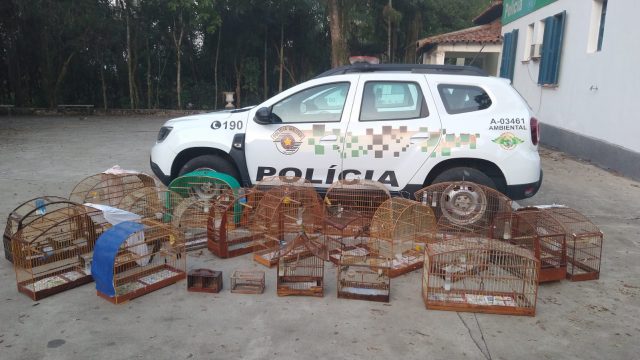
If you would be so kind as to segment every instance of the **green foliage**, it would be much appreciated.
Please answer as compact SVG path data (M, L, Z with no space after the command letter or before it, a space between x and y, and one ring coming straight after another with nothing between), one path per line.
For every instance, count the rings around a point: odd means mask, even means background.
M241 106L259 103L264 98L265 76L268 97L277 93L280 74L280 48L283 48L282 79L286 88L306 80L331 67L331 51L326 1L301 0L40 0L2 0L0 7L0 103L22 106L49 107L61 103L106 105L113 108L129 107L128 63L132 63L134 97L138 107L177 108L176 85L177 79L176 40L183 29L183 37L179 47L181 63L182 107L213 108L217 97L219 107L223 106L221 91L241 90ZM388 0L340 0L343 33L350 55L370 55L399 62L415 62L415 41L419 38L472 26L471 21L490 1L486 0L393 0L390 8ZM391 18L392 55L387 54L389 18ZM127 19L130 27L131 59L127 55ZM218 45L217 94L214 71Z

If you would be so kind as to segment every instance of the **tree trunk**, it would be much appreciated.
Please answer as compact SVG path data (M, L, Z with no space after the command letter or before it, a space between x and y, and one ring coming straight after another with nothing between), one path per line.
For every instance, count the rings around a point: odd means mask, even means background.
M388 59L388 63L392 63L393 59L391 51L391 33L392 21L391 16L393 7L392 6L392 0L389 0L389 5L388 3L389 9L388 24L387 29L388 27L388 53L387 51Z
M177 107L178 109L182 109L181 98L181 56L179 47L176 51L176 55L177 79L176 85L177 97Z
M131 43L130 22L130 13L129 6L127 6L126 11L125 20L126 18L126 32L127 54L127 63L129 88L130 108L133 109L135 108L134 93L134 89L133 64Z
M284 26L285 25L281 24L281 35L280 39L279 58L279 81L278 92L282 92L283 91L283 87L284 57L283 55L284 51L284 47L283 43L284 43L283 37L284 31Z
M414 14L413 22L412 20L408 34L408 38L406 42L405 56L404 63L414 63L418 62L416 58L416 43L420 34L420 30L422 27L422 15L419 11Z
M329 19L331 43L331 61L332 67L337 67L346 63L347 47L341 31L342 27L341 10L337 0L328 0Z
M100 62L100 74L102 93L103 103L103 107L105 111L108 109L107 93L107 89L104 74L104 66L102 62Z
M70 63L76 52L72 52L67 58L64 62L54 84L53 88L53 92L51 95L52 102L51 103L51 107L55 106L57 102L57 99L60 88L65 77Z
M174 21L174 27L172 35L174 42L176 53L176 82L177 104L177 108L182 110L181 95L181 44L183 39L184 33L184 24L182 20L182 13L180 13L178 19L178 23L180 24L180 28L178 37L176 37L177 27L175 20Z
M216 51L214 65L214 86L215 92L214 109L217 109L218 107L219 90L218 87L218 66L220 49L221 35L222 29L223 28L219 27L218 32L218 39L216 47Z
M268 84L267 67L268 63L267 62L267 55L268 57L267 47L268 29L269 28L265 27L264 48L263 77L263 100L267 100L268 96Z
M242 61L240 61L240 65L238 65L237 59L234 65L236 73L236 80L235 95L236 93L235 106L236 108L240 108L241 100L241 84L242 70L243 72L242 65Z
M147 66L147 72L146 76L147 84L147 109L150 109L152 105L152 91L151 70L151 64L150 55L149 42L147 38L146 40L146 44Z

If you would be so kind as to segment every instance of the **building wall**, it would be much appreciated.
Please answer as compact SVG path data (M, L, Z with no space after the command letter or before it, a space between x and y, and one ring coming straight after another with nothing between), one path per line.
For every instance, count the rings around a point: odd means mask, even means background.
M423 54L422 59L423 64L445 64L445 58L454 57L468 57L472 58L477 55L483 58L484 65L483 68L488 73L494 76L498 74L499 66L498 68L502 45L500 44L440 44L431 50Z
M640 57L640 27L637 19L640 12L640 1L624 0L609 0L607 9L602 47L602 51L589 51L589 38L594 0L559 0L503 26L502 35L515 29L519 29L513 85L529 103L538 119L543 123L542 141L579 156L588 158L605 167L613 168L633 177L640 178L640 112L636 106L640 105L640 68L637 64ZM521 61L524 59L528 25L532 23L537 23L566 9L566 20L557 87L542 87L537 84L540 61ZM599 11L593 19L599 20Z

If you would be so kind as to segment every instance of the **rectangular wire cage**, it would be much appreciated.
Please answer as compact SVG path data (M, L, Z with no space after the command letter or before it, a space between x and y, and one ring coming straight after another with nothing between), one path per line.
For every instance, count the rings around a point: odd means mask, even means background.
M495 240L501 235L503 240L515 245L528 249L534 253L541 265L538 282L558 281L566 278L567 263L566 258L566 234L562 226L548 213L535 208L522 208L515 212L505 221L498 221L495 228L495 234L499 236L492 236Z
M277 278L277 292L278 296L289 296L293 295L322 297L324 288L324 260L318 257L314 253L315 249L310 248L310 240L303 233L284 248L278 257Z
M91 256L97 237L110 226L104 219L100 211L80 205L67 204L68 206L47 213L33 220L18 231L12 241L15 270L18 290L28 296L34 301L92 281L91 271L84 266L84 259Z
M424 246L433 240L436 232L435 218L431 209L418 202L401 198L391 198L379 206L375 213L371 222L370 233L370 239L368 243L368 249L374 257L386 259L390 277L395 277L421 268L424 260Z
M560 206L553 206L549 207L541 207L543 211L547 213L559 223L561 224L566 234L567 254L567 278L572 281L577 281L594 280L599 278L604 234L600 229L582 214L571 208Z
M328 259L327 247L324 243L325 238L323 232L323 212L319 197L312 185L302 178L273 177L264 179L255 187L264 193L258 203L251 227L253 235L254 260L259 263L268 267L272 267L278 263L278 257L282 247L296 239L298 235L304 232L311 242L310 246L314 249L316 255L323 259Z
M208 236L207 246L210 251L217 256L223 258L230 258L254 252L254 236L259 238L261 235L258 231L255 235L251 229L258 204L262 196L262 192L256 189L231 189L224 192L215 199L210 209L207 226Z
M427 245L423 274L422 295L427 309L535 316L539 262L529 250L501 241L475 237L462 237L458 239Z
M21 204L12 211L9 214L3 235L3 241L5 258L9 261L13 263L12 248L11 241L16 232L34 220L49 212L59 208L65 207L69 204L75 204L64 198L56 196L43 196L26 201Z
M257 270L237 270L230 276L231 284L231 293L252 294L263 294L265 287L265 272Z
M340 259L337 272L337 294L338 298L352 299L383 302L390 302L391 279L386 260L351 252L345 252Z
M390 198L390 193L384 185L376 181L355 179L356 180L340 180L332 184L329 188L324 198L324 231L328 248L330 261L337 265L343 251L349 251L361 247L362 242L366 242L369 235L369 228L375 212L379 206Z
M103 234L98 240L95 249L92 270L96 283L97 295L115 304L122 303L175 283L186 277L186 259L184 239L181 233L168 224L144 218L141 223L133 222L123 222L114 226Z
M118 206L122 199L129 193L135 190L145 187L152 187L156 185L154 179L149 175L142 173L126 173L120 174L104 173L100 173L88 177L79 182L72 191L69 197L70 201L82 204L87 203L91 203L112 206Z

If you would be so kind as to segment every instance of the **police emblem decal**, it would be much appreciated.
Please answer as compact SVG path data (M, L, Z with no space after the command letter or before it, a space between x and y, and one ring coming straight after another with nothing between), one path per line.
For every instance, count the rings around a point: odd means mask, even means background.
M524 141L513 134L508 132L502 134L497 138L491 141L499 145L505 150L512 150L518 145L524 142Z
M279 128L271 135L271 137L276 147L282 154L287 155L291 155L297 152L302 144L302 140L305 136L303 132L296 128L292 126L287 125Z

